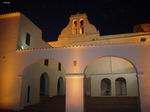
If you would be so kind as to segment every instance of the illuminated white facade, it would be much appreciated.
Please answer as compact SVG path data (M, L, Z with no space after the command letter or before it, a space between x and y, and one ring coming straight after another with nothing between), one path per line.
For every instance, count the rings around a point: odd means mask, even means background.
M60 95L66 95L66 112L84 112L84 93L83 84L85 80L85 91L86 95L95 97L131 96L140 96L141 112L150 112L150 87L149 78L150 68L149 70L150 63L149 59L150 55L150 33L146 26L146 31L133 33L101 36L99 32L89 21L86 14L82 14L72 15L70 18L69 24L64 28L59 36L57 41L45 43L42 39L42 33L40 29L30 21L30 20L20 13L11 13L0 16L0 36L1 38L0 45L1 43L0 52L0 108L6 109L19 110L24 108L24 106L35 104L40 101L40 94L45 95L50 97ZM81 91L72 102L73 93ZM145 29L139 26L134 29L136 32L139 27Z

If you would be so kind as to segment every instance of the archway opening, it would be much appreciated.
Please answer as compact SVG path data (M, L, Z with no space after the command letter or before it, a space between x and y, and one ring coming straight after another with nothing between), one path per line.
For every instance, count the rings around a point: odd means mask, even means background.
M116 96L126 96L127 94L126 81L124 78L118 78L118 80L117 78L115 82L116 88Z
M85 92L86 96L91 96L89 97L85 97L85 107L86 111L88 109L89 111L91 106L93 112L94 111L100 111L103 109L99 106L96 107L95 105L104 105L108 108L103 108L104 111L109 111L106 109L113 108L117 110L121 110L121 106L127 107L123 109L126 111L134 111L139 112L140 110L140 102L139 98L137 73L134 65L129 61L123 58L119 57L110 56L108 57L102 57L88 64L84 72L85 76ZM117 103L115 104L117 105L112 106L112 101ZM90 78L90 82L89 80Z
M80 21L80 34L84 34L84 20L82 18Z
M48 96L49 94L49 78L47 73L46 72L42 74L41 73L40 82L40 96Z
M57 85L57 95L59 96L63 96L64 94L63 89L64 89L63 85L64 87L63 78L61 76L58 80Z
M65 106L65 97L55 97L53 96L57 96L57 84L58 82L59 91L59 95L63 94L61 93L65 94L65 87L64 88L60 85L64 85L65 86L65 80L64 82L59 79L59 83L58 81L58 78L61 77L64 79L65 74L66 74L61 62L56 61L58 60L51 59L45 58L47 59L42 59L38 60L31 64L26 67L23 72L21 94L21 102L23 106L26 106L39 103L40 102L42 103L47 101L52 102L55 100L53 99L57 100L57 102L61 101L60 105L58 105L58 107L62 107L64 110ZM64 89L62 93L62 88ZM64 84L62 84L63 82ZM51 104L53 105L53 103Z
M87 85L91 85L91 96L105 96L104 94L104 90L106 93L106 89L109 89L110 96L138 96L138 84L136 70L133 65L129 61L119 57L103 57L94 61L87 66L85 70L86 78L87 79L91 78L91 81L87 81L87 82L91 83Z
M101 95L104 96L110 96L111 94L111 81L108 79L106 78L102 80L101 83Z

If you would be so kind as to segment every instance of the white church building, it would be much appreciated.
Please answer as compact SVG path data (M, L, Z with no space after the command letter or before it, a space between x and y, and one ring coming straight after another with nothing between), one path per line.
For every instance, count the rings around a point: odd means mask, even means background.
M41 94L51 97L59 95L65 95L66 99L66 112L84 112L84 96L99 97L135 97L135 96L139 97L141 112L150 112L150 40L150 24L141 24L134 27L134 33L119 34L103 36L89 21L86 14L81 14L71 15L68 25L64 28L56 41L46 43L46 42L42 40L42 31L26 17L19 12L15 13L11 13L0 15L0 39L1 37L0 46L1 44L0 51L0 109L20 110L24 108L25 106L39 103Z

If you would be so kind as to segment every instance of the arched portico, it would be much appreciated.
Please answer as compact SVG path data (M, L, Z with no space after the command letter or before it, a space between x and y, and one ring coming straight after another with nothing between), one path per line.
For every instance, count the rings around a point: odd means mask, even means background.
M14 109L19 108L20 104L16 102L20 102L20 97L17 96L20 94L21 88L23 86L18 86L21 85L22 74L21 74L26 67L32 63L37 61L38 60L43 59L47 59L49 58L59 60L59 62L61 62L64 67L66 71L66 74L78 73L83 74L86 66L95 59L100 58L106 56L115 56L122 57L125 59L130 60L133 64L135 66L138 79L141 103L141 109L143 109L143 112L149 112L150 108L149 109L150 99L149 101L150 94L149 96L150 91L147 91L149 87L148 85L149 83L148 79L150 79L148 73L149 75L150 69L149 71L148 66L150 66L150 64L147 60L150 56L149 50L149 46L144 46L135 44L129 45L131 44L121 44L119 45L112 45L114 46L107 45L99 46L87 47L82 46L66 48L57 48L28 50L20 51L16 51L16 54L12 57L10 58L17 59L12 63L18 65L22 65L20 66L11 66L6 70L8 71L6 75L4 74L3 73L4 78L8 79L6 76L14 74L16 74L16 76L10 79L10 76L8 80L14 80L11 82L18 82L16 86L16 83L12 83L13 86L16 87L16 94L12 94L14 90L11 89L12 86L7 85L5 82L1 81L2 85L6 85L5 90L6 92L6 89L9 90L9 95L13 98L11 99L16 99L15 102L12 100L12 104L11 102L7 107L13 108L10 105L13 105ZM1 88L2 93L0 97L2 99L0 102L4 105L5 105L4 101L5 97L5 93ZM73 62L76 61L78 65L74 66ZM20 77L18 78L14 78L18 76Z
M40 99L46 99L40 96L43 96L49 97L56 96L57 96L57 85L58 77L64 78L65 72L65 71L62 65L60 67L60 62L57 61L52 59L41 59L37 61L28 66L24 69L22 80L22 91L21 89L22 97L21 95L22 109L25 106L35 104L40 102ZM59 89L61 89L60 93L62 94L62 88ZM60 83L62 83L61 80Z
M136 100L140 97L139 96L138 87L138 82L136 69L134 65L129 61L126 59L122 57L110 56L103 56L105 57L101 57L94 60L90 63L89 63L85 69L85 72L84 72L87 78L85 79L91 78L91 82L89 82L91 86L91 96L98 97L104 97L103 100L108 99L114 98L116 99L122 97L124 97L124 102L127 98L128 97L138 98L134 101L137 102L139 105L139 101ZM87 93L89 93L89 89L84 91ZM135 108L138 108L138 106L135 106ZM127 83L126 81L127 79ZM108 98L105 98L106 97ZM126 99L125 98L126 96Z
M134 60L137 59L132 57L139 54L138 53L137 51L133 51L133 52L131 50L132 53L128 55L129 54L125 52L128 52L125 46L123 47L119 45L121 47L119 47L115 45L114 46L114 47L109 48L109 46L105 46L104 45L102 50L100 45L100 47L88 48L81 47L73 48L63 48L65 49L59 48L63 51L59 52L58 53L56 48L55 50L57 51L53 51L53 49L44 52L48 52L48 51L53 53L53 57L54 55L56 60L56 57L62 64L65 67L66 71L67 74L78 73L83 73L84 69L86 66L88 64L94 59L106 56L107 54L108 56L111 55L116 56L116 53L117 53L118 58L119 57L125 57L125 59L131 60L134 65L136 65L138 67L139 65L137 64L139 60ZM78 62L77 63L76 68L73 64L74 61ZM68 57L67 52L70 54L69 57L70 58L65 58ZM109 49L110 52L105 52L105 51ZM52 56L47 55L46 59L47 58ZM95 53L89 54L91 51ZM111 49L115 49L114 52L112 52L110 51L114 51ZM115 52L116 51L120 51L120 53ZM83 56L86 55L86 56L84 59ZM100 50L101 50L101 52L97 52ZM107 48L105 50L104 47L105 47ZM60 56L59 54L61 54L61 58ZM31 55L30 55L30 56L35 57ZM129 47L128 45L127 49ZM35 56L36 52L35 54L33 53ZM43 54L45 53L40 53ZM45 54L44 57L46 56ZM133 55L131 54L133 53ZM43 57L42 55L41 57ZM64 52L66 53L63 53ZM66 68L67 67L69 68Z
M133 64L129 61L124 58L120 57L109 56L105 56L97 59L88 64L85 70L85 76L91 78L91 96L101 96L102 94L103 89L103 85L105 89L106 85L107 84L103 82L103 79L110 79L110 88L111 86L110 92L113 92L109 95L112 96L116 96L116 87L118 84L118 82L116 86L116 81L116 80L121 77L128 81L127 86L127 96L138 96L139 92L138 91L138 84L137 73L135 68ZM97 86L98 85L100 86Z

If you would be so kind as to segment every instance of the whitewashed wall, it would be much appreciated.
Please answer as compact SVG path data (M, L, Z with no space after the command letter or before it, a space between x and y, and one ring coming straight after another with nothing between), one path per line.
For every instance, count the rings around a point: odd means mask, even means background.
M145 44L137 44L125 44L111 45L89 46L83 46L64 48L57 48L26 50L20 51L16 51L17 40L18 36L19 26L18 22L19 18L18 15L16 18L12 18L11 20L7 19L3 21L3 17L1 23L0 21L1 29L1 36L4 40L0 41L1 45L0 54L1 52L0 59L0 87L0 108L10 109L14 110L18 110L21 108L22 96L21 97L22 89L22 85L23 77L24 71L28 66L37 61L48 58L49 59L53 59L58 61L61 62L66 72L66 74L77 73L84 73L86 66L94 60L95 60L101 57L108 56L115 56L127 59L128 60L135 66L138 79L139 88L140 96L141 112L150 112L150 82L149 84L150 77L149 72L150 74L150 68L149 70L150 64L149 58L150 56L150 47L149 43ZM77 65L75 68L72 61L76 60L77 61ZM31 78L30 77L26 79L33 79ZM9 45L7 44L10 43Z

